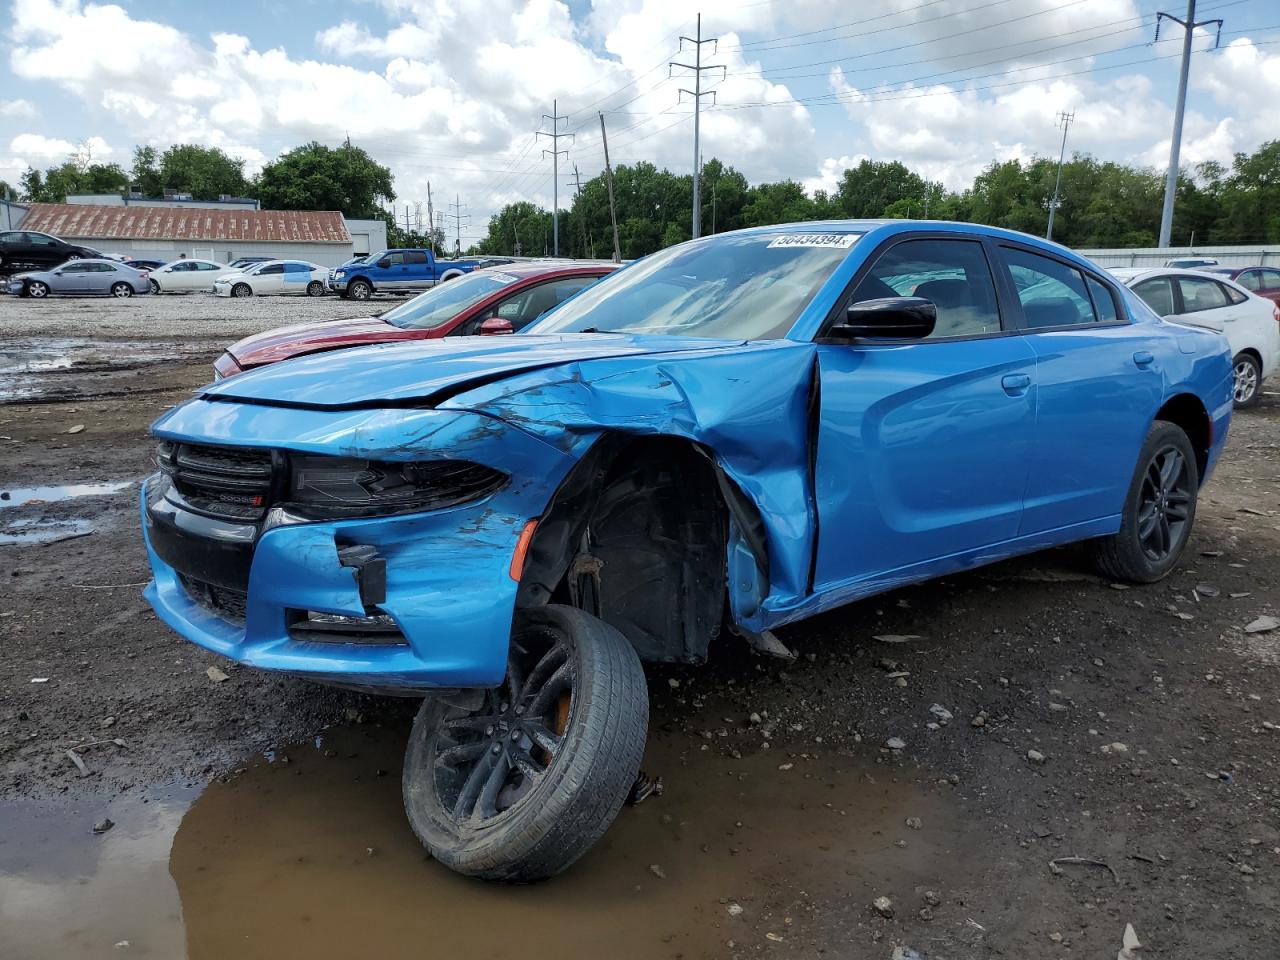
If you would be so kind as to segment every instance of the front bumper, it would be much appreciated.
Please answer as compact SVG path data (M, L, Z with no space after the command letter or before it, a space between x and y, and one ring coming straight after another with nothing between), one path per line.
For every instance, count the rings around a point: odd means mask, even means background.
M228 444L232 438L290 436L289 443L256 442L254 446L284 446L308 452L388 456L369 420L380 418L420 439L413 449L399 448L399 459L428 457L432 445L481 462L504 464L514 478L505 488L479 501L427 513L365 519L274 524L235 530L236 523L211 521L156 498L155 476L143 485L141 511L145 540L154 578L143 593L163 620L190 641L249 666L388 693L415 693L437 688L495 686L503 679L517 585L510 575L511 558L524 523L537 516L571 464L570 458L519 430L478 415L427 411L318 412L255 407L195 400L171 412L152 429L161 438ZM399 633L355 642L318 641L296 627L303 611L358 618L374 613L390 616ZM369 546L386 562L385 598L367 610L356 569L339 561L340 547ZM247 420L254 421L255 431L241 429Z

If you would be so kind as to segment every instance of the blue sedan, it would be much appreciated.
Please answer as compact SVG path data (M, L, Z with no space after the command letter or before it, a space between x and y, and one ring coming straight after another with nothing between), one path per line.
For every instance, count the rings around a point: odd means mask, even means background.
M52 295L83 296L110 296L121 299L151 292L148 272L114 260L85 258L70 261L49 270L16 274L7 281L8 292L13 295L42 299Z
M880 592L1049 547L1083 540L1105 577L1135 583L1156 582L1176 565L1192 531L1198 494L1223 450L1233 403L1230 350L1220 333L1165 322L1097 266L1063 248L1025 235L973 225L901 221L846 221L773 226L712 236L669 248L616 272L560 306L518 338L462 338L368 347L295 359L215 383L155 422L160 472L145 483L141 513L154 577L145 593L162 618L190 640L248 665L381 692L426 696L411 733L404 773L405 806L416 833L439 861L472 876L529 880L563 871L605 831L635 778L644 745L648 703L641 661L700 662L723 627L762 652L787 655L772 629Z

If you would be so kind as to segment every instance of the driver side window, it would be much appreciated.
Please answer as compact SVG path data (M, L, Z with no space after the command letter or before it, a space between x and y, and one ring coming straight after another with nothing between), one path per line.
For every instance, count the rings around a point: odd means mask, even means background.
M850 303L893 297L922 297L933 302L937 310L937 321L930 339L978 335L999 332L1001 325L993 277L981 243L973 240L919 239L898 243L881 255L853 292Z

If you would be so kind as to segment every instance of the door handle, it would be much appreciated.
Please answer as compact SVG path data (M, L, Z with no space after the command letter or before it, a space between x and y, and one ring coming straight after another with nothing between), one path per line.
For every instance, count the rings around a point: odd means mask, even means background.
M1024 391L1030 386L1031 380L1030 376L1026 374L1008 374L1002 377L1001 384L1006 393L1013 395L1017 395Z
M1136 365L1140 367L1145 367L1153 363L1154 357L1151 352L1143 350L1144 351L1138 351L1133 354L1133 360Z

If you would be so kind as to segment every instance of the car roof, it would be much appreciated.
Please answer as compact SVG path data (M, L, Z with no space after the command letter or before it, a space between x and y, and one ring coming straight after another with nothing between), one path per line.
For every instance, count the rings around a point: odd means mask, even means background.
M522 279L578 273L607 273L619 266L609 261L591 260L549 260L547 261L528 261L508 263L479 268L472 272L488 274L504 274Z
M1155 277L1168 276L1186 276L1212 279L1224 283L1233 289L1255 296L1251 292L1237 283L1234 279L1218 273L1211 273L1206 269L1164 267L1152 268L1118 268L1108 271L1127 286L1131 287L1143 280Z

